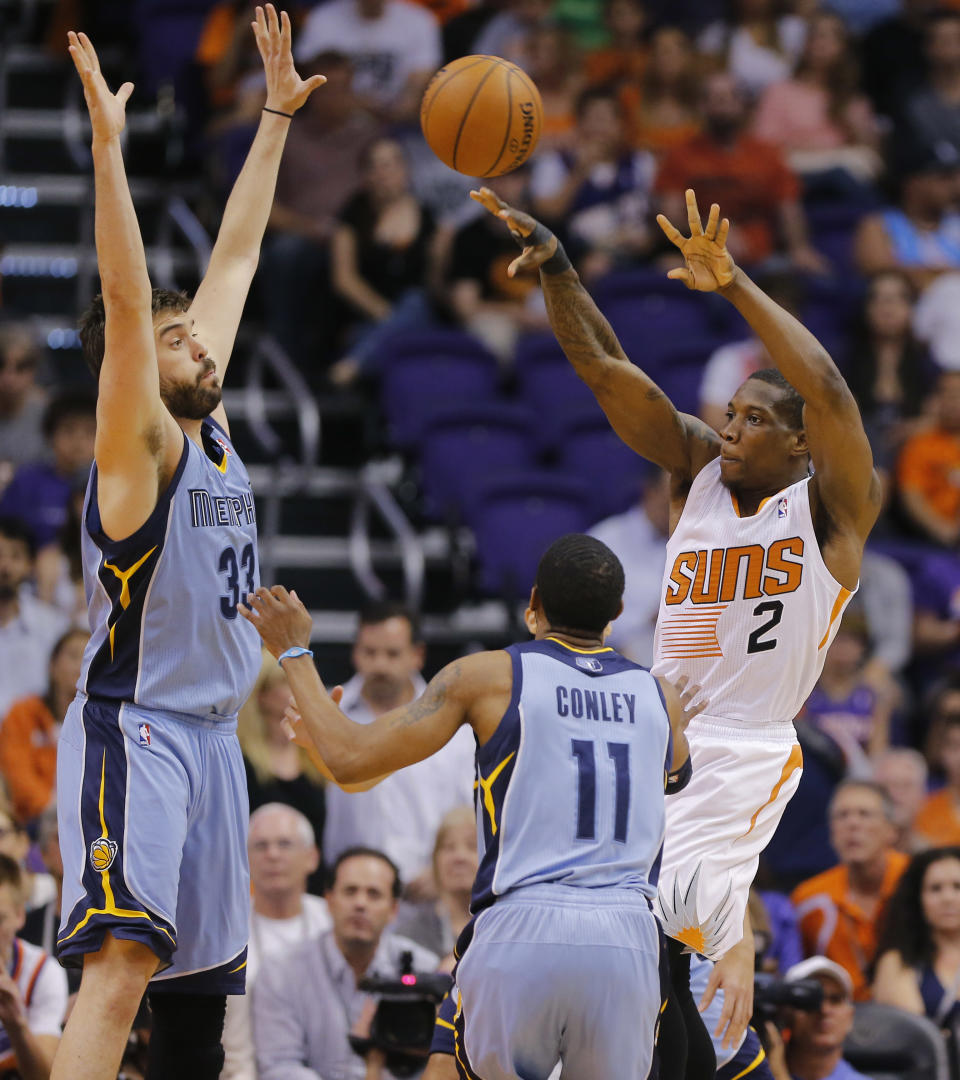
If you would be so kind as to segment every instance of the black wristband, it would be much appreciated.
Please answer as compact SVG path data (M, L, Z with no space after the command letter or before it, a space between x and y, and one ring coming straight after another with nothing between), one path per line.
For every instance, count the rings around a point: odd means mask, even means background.
M276 115L291 119L293 118L293 114L284 112L266 107L263 107L262 111L270 113Z
M511 230L511 234L521 248L542 246L555 236L546 226L538 222L531 233L525 236L515 230ZM550 274L559 274L571 268L572 264L561 243L557 239L557 245L554 254L539 267L541 271Z

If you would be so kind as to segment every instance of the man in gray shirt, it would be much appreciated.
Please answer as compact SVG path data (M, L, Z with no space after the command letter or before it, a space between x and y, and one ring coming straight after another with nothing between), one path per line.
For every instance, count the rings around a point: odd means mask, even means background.
M372 849L354 848L341 853L334 866L327 901L333 929L295 950L264 962L252 996L253 1031L260 1080L365 1080L366 1062L352 1050L347 1039L372 996L357 989L357 981L375 973L383 977L397 976L401 968L401 953L411 952L415 972L435 971L439 958L406 938L384 931L395 917L401 884L395 867L385 855Z

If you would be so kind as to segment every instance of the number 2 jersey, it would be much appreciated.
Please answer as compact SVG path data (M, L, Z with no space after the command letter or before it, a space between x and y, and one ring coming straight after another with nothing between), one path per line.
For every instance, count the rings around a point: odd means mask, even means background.
M472 910L478 912L509 891L531 885L552 883L589 888L610 887L636 890L642 898L654 899L664 834L664 788L673 748L669 721L659 685L650 672L607 648L580 650L551 638L508 647L513 669L512 699L494 735L477 752L476 806L480 863L474 887Z
M730 721L788 723L798 714L820 675L827 649L838 628L841 615L852 594L835 580L823 561L812 520L807 477L763 501L754 516L740 517L735 496L721 483L719 457L705 466L693 481L680 520L667 545L667 557L655 640L653 672L674 681L682 674L701 687L709 703L704 717Z
M233 716L247 698L260 668L260 641L255 629L237 614L236 603L259 585L255 507L249 477L224 430L212 420L204 420L201 433L203 449L184 435L182 455L173 477L147 521L130 537L114 542L102 530L97 499L97 468L92 468L83 512L82 547L84 580L91 632L78 689L92 697L131 702L146 708L201 716Z

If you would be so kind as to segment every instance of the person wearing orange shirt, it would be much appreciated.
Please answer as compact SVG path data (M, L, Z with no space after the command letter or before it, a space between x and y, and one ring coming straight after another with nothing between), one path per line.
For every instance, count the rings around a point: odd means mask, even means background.
M792 894L805 955L823 955L836 962L849 973L853 982L855 1001L869 999L870 988L867 973L876 953L878 927L886 904L909 861L908 856L892 848L895 834L892 822L893 810L889 798L880 786L868 781L846 780L838 786L831 801L828 814L832 845L839 859L839 865L800 884Z
M960 540L960 371L944 371L938 379L934 401L936 424L934 428L917 434L906 441L899 459L897 477L903 506L913 523L930 538L948 547L955 546Z
M935 715L931 725L930 740L931 757L942 770L946 780L945 787L926 798L915 820L914 830L930 846L960 845L960 683L954 682L946 685L940 692L934 705Z
M54 798L57 735L68 705L74 697L81 670L83 654L89 635L85 630L71 629L54 644L49 663L49 686L46 695L23 698L13 704L0 727L0 772L6 782L14 813L18 821L25 823L39 816Z

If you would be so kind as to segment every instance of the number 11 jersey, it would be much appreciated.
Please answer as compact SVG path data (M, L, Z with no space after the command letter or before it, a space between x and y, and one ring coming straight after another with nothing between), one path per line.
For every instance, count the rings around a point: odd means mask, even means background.
M249 477L224 430L212 420L202 422L202 448L185 436L178 468L147 521L131 536L116 542L103 532L97 501L97 469L93 467L85 501L81 534L84 579L91 632L78 689L91 697L206 718L234 716L250 693L260 667L260 641L254 628L238 615L236 604L259 585L256 516Z
M705 466L693 481L677 527L667 543L667 556L654 649L654 673L674 681L683 674L702 687L709 706L701 719L751 723L789 724L800 711L819 677L827 648L835 635L843 611L852 594L835 580L823 561L812 520L807 477L763 501L755 515L741 518L735 495L721 483L719 457Z

